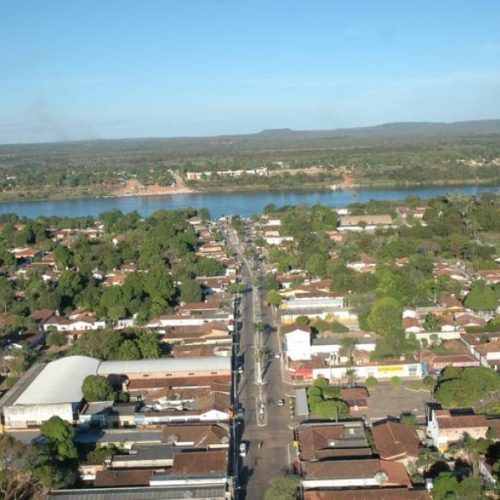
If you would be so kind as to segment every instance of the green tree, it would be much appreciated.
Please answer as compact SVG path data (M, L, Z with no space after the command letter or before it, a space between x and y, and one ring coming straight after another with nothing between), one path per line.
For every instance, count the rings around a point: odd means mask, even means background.
M141 353L137 345L133 340L127 339L122 342L119 348L115 359L124 360L136 360L141 359Z
M73 441L75 434L74 428L67 422L57 416L54 416L42 424L40 431L41 435L47 438L48 444L52 457L61 461L63 460L78 459L78 453Z
M270 290L267 294L267 300L269 304L275 307L279 307L279 306L282 302L282 296L275 290Z
M472 289L465 299L465 305L469 308L478 311L492 311L496 310L498 303L497 295L494 290L487 286L484 281L480 280L475 283Z
M264 494L264 500L296 500L298 497L298 491L300 484L300 480L298 476L292 475L287 475L272 479Z
M13 499L26 500L35 498L38 492L38 485L33 477L33 470L36 463L36 454L33 447L26 445L9 435L4 435L0 437L0 496L5 499L15 500Z
M83 398L88 402L103 401L110 401L114 400L115 394L113 389L106 377L99 375L90 375L85 378L82 387Z
M489 368L483 367L471 367L460 370L454 378L448 378L451 372L447 369L439 380L437 389L435 392L435 399L444 406L449 408L460 407L468 407L472 406L485 397L500 390L500 375Z
M401 306L399 302L393 298L389 297L384 297L384 298L377 300L374 304L368 317L368 324L373 331L380 335L390 335L402 331L402 325Z
M202 289L200 285L196 280L192 279L185 279L181 285L181 301L187 303L192 303L201 302L203 296Z
M466 500L483 498L483 490L482 481L477 478L466 478L459 482L456 476L450 472L443 472L435 479L432 491L432 496L433 500Z
M68 247L64 245L58 245L54 251L54 257L56 265L59 270L63 270L70 269L74 264L74 255Z
M65 334L56 330L53 330L48 333L47 337L46 342L48 346L62 346L66 344L67 340Z
M140 332L137 336L136 343L140 351L141 357L147 359L160 357L160 342L156 333L152 332Z
M114 358L124 338L124 334L116 330L92 330L94 331L89 331L79 337L71 349L71 354L78 355L83 355L105 360Z

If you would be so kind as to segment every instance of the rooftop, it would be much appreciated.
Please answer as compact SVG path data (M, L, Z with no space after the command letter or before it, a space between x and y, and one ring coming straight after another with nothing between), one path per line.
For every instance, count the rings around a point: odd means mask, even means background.
M95 375L101 361L90 357L82 356L68 356L47 364L40 373L26 389L16 401L15 405L59 404L62 403L75 403L81 401L83 396L81 389L84 379L89 375Z
M415 429L411 426L395 422L388 422L378 425L374 425L372 429L372 433L375 443L377 449L381 458L389 460L401 459L409 457L418 458L419 454L419 440Z
M105 361L101 363L98 369L98 374L103 375L120 374L151 373L168 372L173 373L177 372L222 371L231 371L231 361L230 357L206 356L208 357L165 358L124 361Z

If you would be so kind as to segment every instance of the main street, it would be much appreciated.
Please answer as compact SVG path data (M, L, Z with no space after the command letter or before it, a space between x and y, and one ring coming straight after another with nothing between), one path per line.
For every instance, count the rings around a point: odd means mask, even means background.
M243 264L242 281L249 285L250 291L243 294L240 304L240 336L239 355L243 360L243 372L240 377L238 388L239 405L244 409L244 419L240 419L237 425L237 443L243 442L248 444L246 456L240 458L238 478L239 487L238 498L261 499L271 479L286 472L292 459L292 433L290 428L289 407L281 374L280 359L274 356L280 352L278 335L273 320L272 313L265 300L265 292L260 285L264 275L263 264L257 259L254 265L246 258L243 244L239 241L235 232L229 230L229 241ZM258 384L259 380L258 351L262 357L262 377L263 385ZM262 323L261 343L254 328L254 323ZM286 403L282 406L278 406L278 401L283 398ZM260 401L262 393L262 412Z

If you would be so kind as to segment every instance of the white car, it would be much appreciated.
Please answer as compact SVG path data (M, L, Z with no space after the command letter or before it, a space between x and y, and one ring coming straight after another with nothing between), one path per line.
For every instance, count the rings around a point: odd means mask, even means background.
M247 452L247 446L245 442L241 442L239 446L239 454L241 457L245 457Z

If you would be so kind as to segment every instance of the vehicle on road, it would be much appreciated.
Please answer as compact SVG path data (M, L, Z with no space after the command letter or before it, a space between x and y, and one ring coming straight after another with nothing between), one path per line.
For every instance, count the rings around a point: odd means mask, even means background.
M279 399L277 402L277 405L280 406L284 406L285 402L286 401L282 398L283 399Z
M280 354L279 353L275 353L274 356L275 359L280 359Z
M247 445L245 442L241 442L239 446L239 453L240 457L245 457L247 453Z
M241 374L243 373L243 368L244 367L240 366L238 368L238 373Z
M237 411L237 417L242 418L244 417L244 409L243 407L239 407Z

